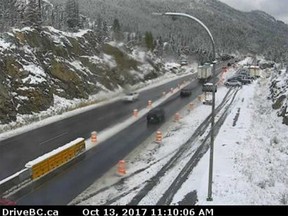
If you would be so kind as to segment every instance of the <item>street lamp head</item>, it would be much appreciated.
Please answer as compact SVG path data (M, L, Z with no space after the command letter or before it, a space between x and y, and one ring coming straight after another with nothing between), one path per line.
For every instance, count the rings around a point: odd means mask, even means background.
M165 13L153 12L152 15L157 16L163 16L164 14Z

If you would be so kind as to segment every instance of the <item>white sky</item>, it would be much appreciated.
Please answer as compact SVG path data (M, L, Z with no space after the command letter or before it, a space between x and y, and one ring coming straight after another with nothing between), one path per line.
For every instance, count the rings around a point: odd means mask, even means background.
M282 21L288 24L288 0L219 0L238 10L246 11L257 10L261 10L271 15L277 19Z

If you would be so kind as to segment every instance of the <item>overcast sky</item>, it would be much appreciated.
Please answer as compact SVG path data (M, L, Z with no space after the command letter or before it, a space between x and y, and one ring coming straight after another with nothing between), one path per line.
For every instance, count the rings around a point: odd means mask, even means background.
M262 10L276 18L278 20L280 20L288 24L288 0L219 0L238 10L246 11L257 10Z

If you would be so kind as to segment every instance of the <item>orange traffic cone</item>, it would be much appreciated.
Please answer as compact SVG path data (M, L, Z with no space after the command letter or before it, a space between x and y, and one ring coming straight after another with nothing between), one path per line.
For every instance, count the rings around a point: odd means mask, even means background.
M97 133L98 132L95 131L91 132L91 141L92 143L96 143L97 141Z
M152 101L150 100L148 100L148 104L147 107L150 108L152 107Z
M189 110L192 110L193 108L193 103L190 103L189 106Z
M133 115L134 117L138 117L138 109L134 109L133 111Z
M156 134L156 143L160 144L162 141L162 132L161 131L157 131Z
M120 160L118 163L117 173L122 176L123 175L127 174L126 173L125 162L124 160Z
M178 113L175 114L174 122L178 122L180 119L180 114Z

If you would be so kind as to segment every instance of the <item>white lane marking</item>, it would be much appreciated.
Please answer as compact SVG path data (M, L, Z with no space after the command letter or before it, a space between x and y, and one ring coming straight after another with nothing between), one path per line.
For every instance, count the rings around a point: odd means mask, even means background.
M47 140L40 143L39 145L41 145L47 142L49 142L62 136L66 134L68 134L68 132L64 132L64 133L58 135L52 138Z

